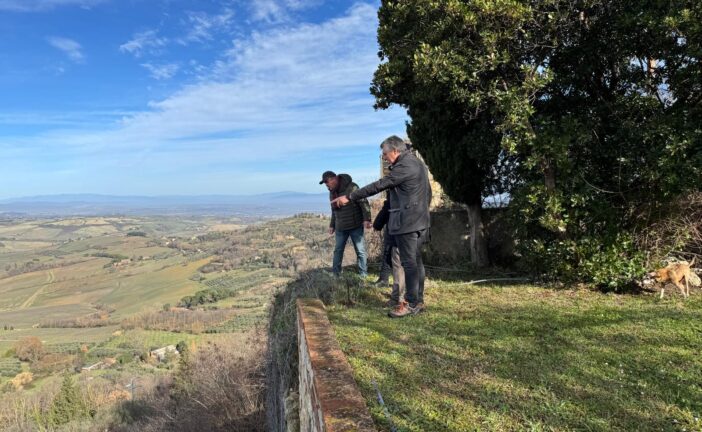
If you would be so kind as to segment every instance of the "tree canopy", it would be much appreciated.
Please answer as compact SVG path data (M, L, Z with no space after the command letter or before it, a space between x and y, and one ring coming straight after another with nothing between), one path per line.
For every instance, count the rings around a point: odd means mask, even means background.
M382 62L375 73L372 89L378 109L397 104L409 109L408 134L452 199L469 204L493 190L507 175L518 180L511 192L518 231L527 255L553 258L547 266L564 265L554 272L575 273L587 267L586 260L608 254L635 259L636 252L627 246L631 232L661 216L667 202L689 191L701 189L702 169L702 3L689 1L503 0L384 0L380 9L378 37ZM509 172L495 169L500 160L512 159Z

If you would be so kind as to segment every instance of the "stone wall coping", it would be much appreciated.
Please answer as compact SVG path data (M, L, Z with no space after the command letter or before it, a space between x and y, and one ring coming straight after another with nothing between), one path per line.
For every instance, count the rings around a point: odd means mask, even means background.
M314 398L320 410L326 432L345 432L349 431L368 432L377 432L364 398L361 394L354 379L352 369L338 343L323 303L317 299L297 299L299 335L306 341L298 341L301 347L307 348L314 384ZM301 373L304 367L301 363L300 367ZM303 407L303 400L299 405Z

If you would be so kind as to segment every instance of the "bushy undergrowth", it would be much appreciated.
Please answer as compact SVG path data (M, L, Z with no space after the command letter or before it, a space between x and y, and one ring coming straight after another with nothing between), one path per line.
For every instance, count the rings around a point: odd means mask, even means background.
M622 291L637 289L646 273L671 257L691 260L695 256L702 257L702 192L692 192L673 201L669 205L659 208L648 207L631 210L631 214L618 222L612 219L614 213L603 207L597 212L580 210L574 204L567 210L561 207L561 203L541 200L535 197L536 206L518 199L513 204L513 223L517 228L518 248L522 256L523 268L547 280L565 283L582 282L592 284L604 290Z
M263 431L264 419L263 405L265 388L262 359L265 342L263 335L256 335L244 345L225 341L205 345L192 352L184 352L181 356L179 368L173 378L164 380L148 394L134 401L124 401L118 410L118 419L111 430L124 432L179 431Z
M696 256L699 263L702 256L702 192L696 192L676 200L666 207L665 215L652 224L635 232L635 241L638 248L646 253L646 265L651 266L660 264L665 258L674 256L690 260Z

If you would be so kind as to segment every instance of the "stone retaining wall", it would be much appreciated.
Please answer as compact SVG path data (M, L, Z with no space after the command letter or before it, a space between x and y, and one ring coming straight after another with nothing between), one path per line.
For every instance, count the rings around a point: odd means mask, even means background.
M315 299L297 299L298 325L300 424L300 432L345 432L349 431L368 432L377 432L363 397L360 393L354 380L351 367L339 346L322 302Z

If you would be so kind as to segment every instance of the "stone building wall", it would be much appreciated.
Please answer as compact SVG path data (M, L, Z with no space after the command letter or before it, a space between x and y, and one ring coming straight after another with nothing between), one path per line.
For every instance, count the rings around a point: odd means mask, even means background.
M429 170L429 176L432 192L432 200L430 206L432 226L431 233L431 240L425 247L427 263L435 265L450 264L466 261L470 259L469 245L470 241L468 214L465 207L452 201L445 193L441 185L437 182ZM483 213L483 224L488 240L488 251L491 263L499 265L508 265L514 261L514 242L505 217L506 213L505 208L484 208ZM389 164L383 160L381 155L379 162L381 177L389 173ZM414 154L423 162L423 157L414 149Z

